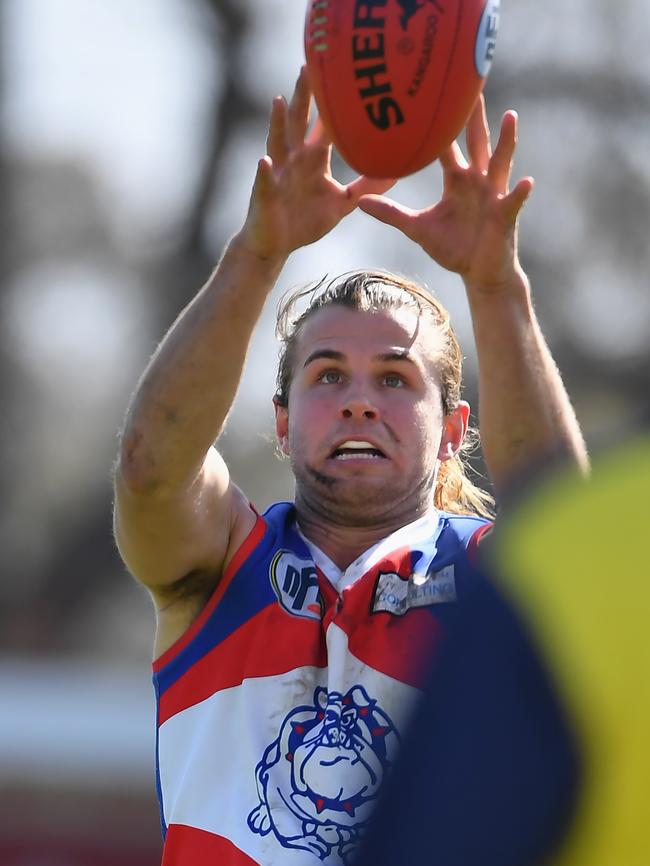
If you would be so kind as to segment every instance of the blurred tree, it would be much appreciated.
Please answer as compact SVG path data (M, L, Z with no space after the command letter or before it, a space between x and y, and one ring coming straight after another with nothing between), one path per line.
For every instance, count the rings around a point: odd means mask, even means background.
M221 247L227 238L214 238L208 243L206 229L207 211L226 169L224 154L241 126L266 112L246 86L246 77L240 74L241 53L251 21L247 7L232 0L194 0L197 11L210 34L212 51L219 57L224 74L221 87L215 89L202 168L191 200L173 242L161 249L159 255L142 266L148 291L147 308L153 312L150 328L152 333L161 335L208 276L215 263L214 249ZM114 586L114 578L122 569L110 532L111 491L106 471L106 483L88 505L74 532L52 548L50 556L42 563L35 594L26 606L23 593L5 593L0 620L0 648L74 650L81 634L92 639L92 630L83 626L84 619L102 617L102 610L95 607L95 600ZM0 219L3 231L0 247L0 274L3 288L9 285L12 270L22 263L9 260L9 251L16 247L12 244L11 185L3 182L5 193L0 204ZM9 424L25 401L15 398L21 372L8 356L0 369L0 396L5 424ZM9 442L20 439L15 428L7 438ZM1 476L4 482L12 475L5 466ZM4 159L0 164L1 180L5 180ZM127 586L125 592L140 592ZM8 528L12 521L4 521L3 525ZM5 459L11 450L3 449Z
M647 160L650 77L638 51L625 44L643 45L644 6L635 0L614 6L603 2L566 7L558 1L543 8L529 0L504 10L503 40L487 87L490 106L526 105L517 169L537 174L540 183L526 211L522 236L523 258L533 280L535 300L546 333L590 437L602 429L633 423L637 407L650 391L650 304L647 290L650 183ZM0 648L75 650L112 642L126 654L149 644L151 630L134 626L149 603L131 583L114 579L123 572L110 535L110 484L106 451L112 449L120 415L108 406L105 443L79 443L79 462L65 480L70 489L28 506L40 487L38 451L50 431L45 398L57 400L35 387L6 341L0 341L0 401L4 431L0 471L5 511L0 528L7 575L0 588ZM82 188L89 178L59 161L37 171L0 149L0 180L4 194L0 203L0 302L4 305L20 271L46 253L36 247L35 227L45 218L55 228L57 257L112 259L138 276L147 317L136 335L143 359L209 274L232 226L210 220L232 174L232 155L241 140L259 129L261 143L271 92L255 88L244 64L262 14L279 15L256 0L194 0L188 5L221 74L218 82L201 82L210 92L200 168L184 211L166 243L132 258L110 239L108 204ZM236 420L222 443L236 478L254 497L260 489L277 492L286 473L270 456L271 446L260 437L242 451ZM395 236L381 249L374 225L357 242L382 265L421 274L422 261ZM426 186L420 176L402 181L399 195L416 200ZM467 341L467 395L474 405L477 399L471 347ZM42 556L29 558L39 543L39 519L47 522ZM84 399L73 422L84 428ZM5 67L0 68L0 95L8 85ZM0 9L0 41L4 36L5 3ZM267 49L275 54L282 50L282 36ZM47 197L33 194L49 184ZM88 483L89 472L101 483Z

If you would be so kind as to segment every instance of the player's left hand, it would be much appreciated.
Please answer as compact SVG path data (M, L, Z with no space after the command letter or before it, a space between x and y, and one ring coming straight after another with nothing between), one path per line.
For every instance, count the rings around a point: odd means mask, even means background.
M361 198L359 207L372 216L397 228L420 245L442 267L460 274L468 287L487 292L495 292L509 286L519 267L517 252L517 218L533 187L533 178L522 178L510 192L509 185L517 137L517 114L513 111L506 112L502 121L498 143L492 153L484 101L481 95L471 115L466 130L467 160L456 141L439 156L443 171L443 192L440 202L421 210L408 208L380 195L368 195Z

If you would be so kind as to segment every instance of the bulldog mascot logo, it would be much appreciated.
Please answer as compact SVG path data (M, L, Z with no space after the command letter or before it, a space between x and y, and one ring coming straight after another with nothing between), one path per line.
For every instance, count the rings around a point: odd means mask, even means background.
M282 723L278 737L268 746L255 770L259 803L248 816L248 825L253 832L265 835L272 831L283 846L311 851L321 860L334 856L345 862L349 860L372 811L384 773L392 762L399 743L399 737L391 720L367 694L363 687L356 685L345 694L330 692L321 687L315 688L313 705L299 707L291 711Z

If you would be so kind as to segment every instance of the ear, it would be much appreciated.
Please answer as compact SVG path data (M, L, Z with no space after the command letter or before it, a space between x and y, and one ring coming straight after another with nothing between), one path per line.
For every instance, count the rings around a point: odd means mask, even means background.
M276 437L281 450L285 455L289 455L288 434L288 407L280 405L274 397L273 401L275 416Z
M443 419L443 425L441 441L437 456L439 460L444 461L451 459L457 453L461 446L466 434L468 426L470 413L470 405L465 401L459 401L456 407L448 414Z

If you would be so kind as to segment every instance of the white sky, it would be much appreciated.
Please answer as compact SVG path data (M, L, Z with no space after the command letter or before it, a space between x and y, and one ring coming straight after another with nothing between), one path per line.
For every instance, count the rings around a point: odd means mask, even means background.
M192 81L220 78L211 53L202 41L183 0L110 0L8 0L6 18L7 74L6 93L7 134L12 145L26 156L75 155L94 167L102 190L123 217L146 220L177 206L187 193L188 176L197 159L201 139L195 135L209 94L203 82L195 87Z

